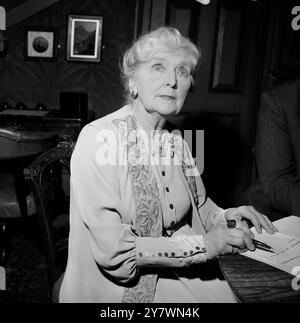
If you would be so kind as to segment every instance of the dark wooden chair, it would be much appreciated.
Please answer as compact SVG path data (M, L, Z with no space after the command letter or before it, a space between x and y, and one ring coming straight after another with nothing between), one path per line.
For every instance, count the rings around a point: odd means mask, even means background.
M7 229L6 224L4 221L0 221L0 266L4 266L5 265L7 241Z
M7 242L6 235L6 226L5 222L1 222L0 220L0 291L5 289L5 268L6 250L6 240Z
M43 132L25 131L17 126L15 127L0 127L0 212L0 218L3 219L25 217L34 213L34 208L35 208L32 196L24 183L23 170L36 156L52 147L54 147L57 142L57 134L49 132Z
M52 302L57 302L59 290L66 264L68 248L69 222L69 189L70 167L70 159L74 146L72 142L67 139L59 143L56 147L49 150L41 155L30 165L24 169L24 176L31 186L36 205L42 245L47 264L49 289Z
M0 233L1 237L0 256L0 262L4 267L9 259L11 241L14 233L15 224L22 222L26 223L30 221L36 210L34 199L29 187L24 181L23 170L37 156L52 147L56 145L58 137L57 133L48 132L26 131L19 126L7 126L1 125L0 128Z

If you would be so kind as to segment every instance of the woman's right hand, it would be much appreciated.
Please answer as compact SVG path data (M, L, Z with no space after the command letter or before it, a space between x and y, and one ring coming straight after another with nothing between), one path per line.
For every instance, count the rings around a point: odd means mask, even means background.
M246 249L253 251L255 247L252 241L253 237L250 230L246 230L242 227L238 228L227 228L225 221L221 221L218 223L205 235L203 237L207 252L207 258L212 259L220 255L230 254L233 253L233 248L237 248L242 251Z

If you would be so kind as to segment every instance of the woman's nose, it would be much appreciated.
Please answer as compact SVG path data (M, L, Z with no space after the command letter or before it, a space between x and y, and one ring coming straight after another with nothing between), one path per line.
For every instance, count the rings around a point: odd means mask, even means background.
M166 85L171 86L169 87L173 88L177 89L177 77L176 72L172 71L171 71L169 72L168 72L167 76Z

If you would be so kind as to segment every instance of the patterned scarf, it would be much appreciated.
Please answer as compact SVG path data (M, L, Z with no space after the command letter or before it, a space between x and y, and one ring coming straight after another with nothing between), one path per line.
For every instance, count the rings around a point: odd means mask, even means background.
M130 116L125 119L114 121L114 125L118 128L121 140L126 153L127 161L129 165L129 173L132 179L133 197L135 202L136 216L136 232L139 237L161 237L163 230L163 213L156 179L149 161L149 155L145 154L144 142L139 137L137 131L137 122L133 116ZM122 300L123 303L152 303L154 298L158 274L151 274L144 272L141 268L139 280L136 285L130 288L126 288ZM183 144L183 152L181 166L186 179L192 192L196 205L198 204L198 198L195 177L190 175L189 171L192 166L185 161L184 154L189 154L186 144ZM171 142L171 148L174 149L174 142ZM145 163L141 163L141 158L144 158Z

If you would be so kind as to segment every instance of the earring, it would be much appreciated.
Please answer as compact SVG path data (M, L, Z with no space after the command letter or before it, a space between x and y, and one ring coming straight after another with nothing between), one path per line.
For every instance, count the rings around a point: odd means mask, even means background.
M136 99L138 95L137 91L132 90L130 93L132 98L135 99Z

